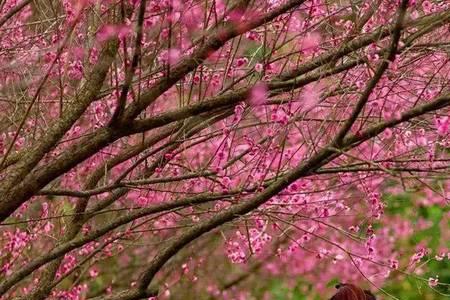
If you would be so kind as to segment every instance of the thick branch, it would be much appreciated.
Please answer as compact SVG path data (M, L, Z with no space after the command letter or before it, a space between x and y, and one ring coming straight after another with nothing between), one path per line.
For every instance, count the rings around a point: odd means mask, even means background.
M189 206L228 198L239 193L239 191L233 191L227 194L219 193L205 193L192 197L160 204L147 208L142 209L125 216L119 217L109 224L92 232L87 235L63 244L59 245L49 252L38 257L4 280L0 284L0 294L3 294L7 291L14 285L23 279L37 269L49 262L62 256L70 251L80 247L94 240L119 227L135 220L149 215Z
M222 225L250 212L259 207L292 183L301 177L312 173L332 160L341 155L328 148L324 148L315 155L308 161L295 168L269 186L261 193L256 196L215 215L211 218L194 226L178 237L155 256L150 265L143 273L140 279L138 289L144 291L157 273L169 259L188 244L204 234ZM350 137L344 140L344 149L348 150L379 134L386 129L407 121L413 118L421 115L450 105L450 95L447 95L432 102L410 110L403 114L399 119L381 123L366 130L360 135ZM119 297L113 296L105 299L117 300L142 299L138 297ZM131 293L135 295L134 289Z
M45 134L40 140L34 148L25 150L28 153L17 163L4 180L0 186L0 190L2 195L0 199L0 221L4 220L18 207L23 203L24 199L30 197L34 192L36 187L29 183L34 182L30 176L29 172L56 144L80 117L95 98L102 85L111 64L115 57L118 46L118 39L107 42L99 58L99 62L93 68L90 76L75 98L73 104L65 110L62 116ZM27 195L21 197L19 194ZM25 190L30 190L25 194ZM22 190L23 186L27 188Z

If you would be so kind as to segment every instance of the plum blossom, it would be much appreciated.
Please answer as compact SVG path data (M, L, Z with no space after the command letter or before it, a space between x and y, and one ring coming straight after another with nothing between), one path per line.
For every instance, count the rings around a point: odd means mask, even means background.
M256 72L260 73L263 72L264 68L263 64L259 63L256 63L254 68Z
M131 34L132 30L130 26L125 24L118 25L112 24L107 24L102 26L99 30L97 34L97 40L100 42L104 42L113 38L117 38L122 39Z
M301 47L302 50L305 51L314 51L319 46L321 41L321 37L319 33L314 32L312 33L308 33L303 40Z
M437 129L438 134L442 136L446 135L449 131L450 125L450 117L446 116L447 117L436 118L435 121L435 125Z
M251 89L249 97L249 102L251 106L259 106L263 104L267 101L268 95L268 90L267 85L263 82L259 82Z
M309 110L317 105L320 101L320 87L316 84L310 84L306 86L305 86L302 91L300 95L303 106L302 109L305 111Z
M439 278L437 275L435 278L431 277L428 280L428 285L431 287L436 287L439 283Z

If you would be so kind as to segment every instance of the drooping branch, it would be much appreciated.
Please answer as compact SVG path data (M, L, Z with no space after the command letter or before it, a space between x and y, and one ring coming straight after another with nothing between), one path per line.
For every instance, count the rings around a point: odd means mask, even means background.
M141 277L137 288L119 296L104 297L105 299L112 300L123 300L142 299L145 291L159 270L164 266L166 262L188 244L204 234L222 225L248 213L259 207L299 178L313 173L320 168L341 155L329 148L325 147L307 161L301 164L280 178L270 185L262 192L240 204L235 205L225 211L218 213L209 219L194 226L188 230L166 246L162 251L157 254L143 273ZM450 94L439 98L434 101L412 109L402 114L401 118L385 122L381 122L377 125L370 127L361 134L352 136L344 139L341 149L347 151L383 132L385 129L390 128L424 114L446 107L450 106Z
M0 221L4 220L18 207L49 182L75 166L98 151L121 137L134 133L128 129L128 124L123 124L123 120L114 126L102 128L95 132L94 136L90 136L82 140L64 155L51 164L41 168L28 175L27 178L21 178L30 171L30 167L34 167L45 154L53 148L55 144L87 108L99 91L110 65L114 58L118 43L117 38L108 44L115 46L104 51L106 57L102 58L91 73L93 77L88 80L85 88L75 105L65 111L64 115L42 139L38 146L28 155L25 162L18 162L16 168L21 171L20 177L11 175L3 184L3 196L0 200ZM157 84L147 92L141 95L140 101L134 102L124 112L123 119L128 120L134 118L143 110L180 79L206 59L212 52L220 48L229 40L247 31L262 25L272 20L280 15L301 4L304 0L291 0L286 4L241 26L237 26L233 23L227 25L226 29L215 32L213 36L207 39L207 43L172 69L170 77ZM11 183L22 181L22 184L11 189ZM28 166L26 173L22 165ZM237 100L233 95L227 97ZM211 107L211 103L208 104L210 109L218 107ZM245 98L241 92L240 99ZM199 110L194 110L189 113L194 113ZM156 125L162 121L155 121ZM182 118L188 117L185 113ZM168 122L163 120L163 125ZM230 102L229 98L226 102Z
M145 299L167 289L176 296L177 287L165 283L176 279L181 286L191 278L201 284L211 281L190 265L205 256L190 249L192 243L211 254L222 255L224 247L232 263L261 259L262 241L277 247L276 253L282 254L285 247L275 246L281 238L289 236L288 252L299 247L309 255L321 254L321 244L331 244L352 257L354 253L339 243L353 245L364 252L364 239L346 231L347 225L384 216L388 222L391 213L383 214L385 185L374 187L373 180L395 181L408 193L411 189L428 189L438 197L448 198L432 184L447 180L448 160L444 149L448 144L448 62L445 39L440 36L450 21L450 12L431 10L429 14L418 5L412 5L405 16L406 0L398 13L382 0L372 5L325 3L317 5L315 1L283 1L277 4L238 0L224 4L213 1L169 1L157 6L145 0L130 3L139 15L132 19L124 18L128 1L84 6L72 1L38 3L43 17L34 23L18 13L16 25L1 30L20 34L1 44L2 62L32 54L23 71L7 68L6 80L20 80L21 99L0 99L0 106L8 109L6 132L0 135L0 152L6 153L0 165L0 218L12 218L0 224L6 232L0 272L8 272L0 280L0 294L13 298L42 300L60 293L77 292L99 275L101 284L85 294L96 299ZM42 91L35 92L33 77L42 77L27 64L30 60L39 68L48 65L47 55L53 59L51 43L70 32L58 18L70 19L82 6L85 13L70 39ZM97 51L105 44L117 42L115 54L111 53L110 65L103 68L104 82L96 82L91 61L105 61ZM87 85L99 87L85 101L77 98ZM302 229L296 222L312 223L319 233ZM311 247L302 244L303 233L312 236ZM75 114L68 124L60 124L69 112ZM64 14L56 19L43 19L51 8L51 15ZM37 49L32 43L42 37L44 47ZM121 10L118 24L111 12ZM26 35L35 27L39 37ZM374 268L391 268L382 261ZM124 266L124 257L137 261ZM0 10L9 5L0 0ZM120 274L113 273L115 267L122 268ZM38 97L26 98L27 91ZM252 14L252 6L262 13ZM283 268L283 259L275 261Z
M226 194L220 193L206 193L180 200L172 201L141 209L128 215L120 217L103 227L95 230L87 235L62 244L56 247L47 253L40 256L24 266L22 268L0 283L0 293L3 294L20 281L37 269L49 262L61 256L90 242L95 240L117 228L128 223L140 218L154 214L168 211L179 208L220 200L227 199L241 193L237 189Z

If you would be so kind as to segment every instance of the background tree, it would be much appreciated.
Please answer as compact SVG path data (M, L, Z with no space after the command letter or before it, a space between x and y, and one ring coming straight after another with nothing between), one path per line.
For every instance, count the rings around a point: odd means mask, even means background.
M270 281L275 278L292 291L312 296L308 282L320 293L337 280L366 282L366 286L395 298L402 294L394 288L383 290L382 286L408 277L428 285L438 297L448 294L448 274L425 274L428 263L448 266L449 216L449 59L450 3L443 1L238 0L101 0L4 0L0 2L0 103L2 111L0 145L0 217L2 232L0 262L0 294L3 299L105 299L190 298L259 299L270 296Z

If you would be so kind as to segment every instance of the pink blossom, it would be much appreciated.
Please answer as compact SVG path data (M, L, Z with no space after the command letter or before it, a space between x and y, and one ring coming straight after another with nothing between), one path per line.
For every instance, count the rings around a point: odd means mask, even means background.
M307 34L303 40L302 45L302 50L305 51L310 50L314 50L319 46L321 41L321 37L319 33L314 32L312 33Z
M393 269L398 269L399 267L399 261L395 259L390 259L392 260L389 260L390 267Z
M427 254L427 250L425 248L421 248L412 256L411 260L413 263L417 263L418 262Z
M97 34L97 40L101 42L108 40L116 36L117 36L117 32L116 27L115 25L103 25L99 30Z
M168 63L172 65L177 63L180 59L181 55L181 51L179 49L175 48L172 48L168 50Z
M242 58L238 58L236 61L236 67L241 67L247 64L248 63L248 59L245 57L240 57Z
M430 1L426 0L422 2L422 7L425 13L427 13L427 14L431 12L433 8L433 4Z
M439 279L437 275L436 278L430 277L428 280L428 285L431 287L436 287L439 283Z
M389 128L387 128L383 133L383 137L386 139L391 139L393 136L393 131Z
M260 39L260 35L258 33L254 31L251 31L246 33L246 37L250 40L256 41Z
M132 33L132 29L131 26L127 25L123 24L125 25L118 25L116 29L117 30L117 34L118 38L122 40Z
M131 33L131 28L129 25L121 24L123 25L107 24L101 27L97 33L97 39L99 42L103 42L113 38L118 37L119 39L123 39Z
M240 21L244 14L244 11L241 9L233 9L233 10L229 12L228 16L226 18L230 21L238 24L239 20Z
M182 21L188 28L192 30L199 26L199 22L198 21L202 16L202 11L199 6L195 6L183 12L182 17Z
M267 101L268 95L268 90L267 86L268 85L263 82L259 82L252 88L250 92L249 101L250 105L254 106L258 106L263 104Z
M437 129L438 134L442 136L447 134L449 132L450 124L450 119L447 115L446 117L436 118L435 121L435 125Z
M95 268L91 268L89 271L89 276L93 278L97 277L99 274L98 270Z
M235 106L234 110L235 120L240 120L242 118L244 111L245 110L243 105L238 105L236 106Z
M313 84L309 84L303 88L301 95L301 99L303 104L303 110L309 110L317 105L320 101L320 95L319 88L317 85Z
M263 64L259 63L255 64L255 68L254 66L256 72L260 73L263 72L264 68Z

